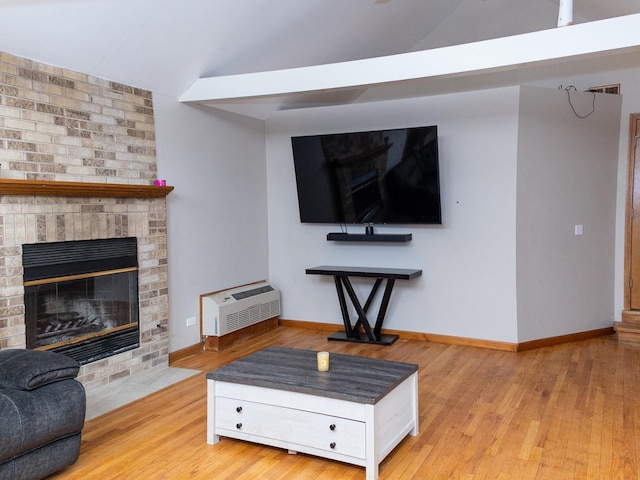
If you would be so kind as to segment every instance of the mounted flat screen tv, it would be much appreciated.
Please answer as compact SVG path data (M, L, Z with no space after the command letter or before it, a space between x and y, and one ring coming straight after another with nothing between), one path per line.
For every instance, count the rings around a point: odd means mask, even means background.
M298 196L301 223L356 224L441 224L441 213L437 126L425 126L411 128L291 137Z

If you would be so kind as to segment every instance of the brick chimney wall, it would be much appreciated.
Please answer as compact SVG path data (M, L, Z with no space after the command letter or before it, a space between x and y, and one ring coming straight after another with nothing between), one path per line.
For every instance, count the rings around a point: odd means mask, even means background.
M152 95L149 91L21 58L0 52L0 179L20 179L152 185L157 173ZM30 243L136 236L138 240L139 287L141 347L81 367L79 379L87 388L103 385L145 369L168 362L168 299L166 198L139 199L133 198L88 198L2 195L0 184L0 349L26 347L22 269L22 244Z

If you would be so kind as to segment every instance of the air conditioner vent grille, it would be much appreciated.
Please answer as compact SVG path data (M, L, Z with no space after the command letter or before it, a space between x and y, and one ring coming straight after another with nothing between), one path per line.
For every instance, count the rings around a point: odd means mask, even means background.
M239 300L264 293L266 292L273 291L273 287L270 285L260 287L240 292L235 293L231 294L234 299Z

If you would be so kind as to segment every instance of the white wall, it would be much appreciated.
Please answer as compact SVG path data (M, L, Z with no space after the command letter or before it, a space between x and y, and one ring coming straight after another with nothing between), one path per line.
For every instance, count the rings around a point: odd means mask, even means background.
M263 122L212 109L181 104L175 99L155 94L154 101L157 141L158 175L176 188L167 198L168 221L169 293L169 350L173 352L200 342L199 326L186 328L186 318L195 316L199 320L199 295L206 293L267 278L268 274L266 172Z
M535 85L562 88L573 84L580 92L594 86L621 84L622 107L618 151L617 196L616 205L615 247L614 320L620 321L624 303L624 249L626 202L629 143L629 118L632 113L640 113L640 69L623 69L586 75L570 78L559 78L547 81L541 81Z
M562 90L522 87L520 101L517 188L517 268L518 338L519 342L608 327L613 324L614 300L614 267L616 187L621 96L570 91L571 103L567 92ZM575 225L583 225L583 235L575 236ZM578 114L587 118L580 118L572 111L572 104Z
M269 277L283 292L283 319L341 324L341 317L332 277L305 276L305 268L320 265L353 265L423 269L423 276L413 281L397 281L384 326L391 329L516 342L515 221L518 87L397 101L279 112L267 121L266 149L268 178L269 251ZM326 233L339 230L336 225L305 225L299 221L290 136L297 135L438 124L439 131L443 226L376 227L379 232L412 232L413 240L406 245L327 242ZM362 297L371 282L366 280L354 280ZM361 231L362 227L351 227L350 231Z

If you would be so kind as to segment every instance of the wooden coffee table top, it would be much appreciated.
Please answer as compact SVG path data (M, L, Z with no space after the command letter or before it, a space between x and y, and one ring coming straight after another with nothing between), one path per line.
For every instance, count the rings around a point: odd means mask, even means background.
M375 404L404 380L418 370L418 366L413 364L340 354L330 353L330 369L326 372L317 371L316 351L276 347L269 347L207 373L207 379L232 383L249 385L314 395L367 404Z

